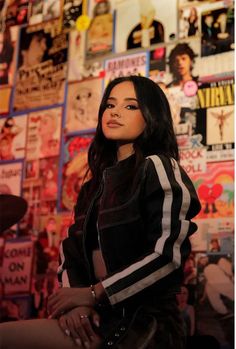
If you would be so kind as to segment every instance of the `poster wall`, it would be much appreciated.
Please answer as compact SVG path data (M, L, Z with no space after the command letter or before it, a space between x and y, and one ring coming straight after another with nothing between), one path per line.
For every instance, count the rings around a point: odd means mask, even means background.
M178 300L185 294L194 318L189 336L210 334L218 340L221 349L233 349L232 280L234 276L234 151L234 57L235 53L234 32L234 2L230 0L167 0L163 1L129 0L92 0L88 1L52 0L4 1L0 6L0 194L10 194L22 196L28 205L27 212L17 225L0 234L0 268L6 270L6 301L5 308L17 309L18 318L41 318L47 315L45 311L46 299L58 286L56 276L58 263L57 259L60 241L67 236L68 228L73 222L73 211L83 180L89 178L88 165L88 150L94 136L98 120L98 112L103 92L109 82L117 77L136 75L149 77L162 88L169 102L180 155L180 163L194 183L203 208L195 220L199 228L191 238L192 251L184 266L184 280ZM28 258L19 268L27 274L27 282L12 289L9 267L14 265L13 252L18 254L20 244L31 249ZM215 304L208 289L211 281L211 270L220 275L221 284L217 297L223 300L224 305L219 301ZM223 293L225 289L229 290L228 294Z

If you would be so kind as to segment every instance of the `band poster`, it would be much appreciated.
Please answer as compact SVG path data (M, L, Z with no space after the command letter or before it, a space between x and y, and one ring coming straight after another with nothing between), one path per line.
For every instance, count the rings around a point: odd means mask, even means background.
M148 59L148 53L146 52L139 52L141 53L136 53L115 58L106 60L105 63L105 75L104 84L106 87L108 83L112 80L118 77L128 76L131 75L135 75L146 76L148 71L147 65Z
M196 110L196 118L195 129L196 133L202 135L201 143L207 147L207 162L233 160L234 158L234 77L230 79L215 79L215 81L203 83L199 86L197 94L199 102L199 109Z
M20 37L18 61L18 68L17 72L13 106L15 111L34 108L43 106L47 106L58 103L62 103L64 99L65 82L67 71L67 53L68 41L66 33L57 35L56 21L51 24L48 22L44 25L40 24L32 26L21 28Z

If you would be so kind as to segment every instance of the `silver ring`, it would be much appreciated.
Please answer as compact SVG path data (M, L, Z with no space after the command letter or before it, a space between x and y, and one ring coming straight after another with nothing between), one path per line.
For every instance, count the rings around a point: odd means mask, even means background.
M86 315L80 315L80 319L88 318L88 316Z

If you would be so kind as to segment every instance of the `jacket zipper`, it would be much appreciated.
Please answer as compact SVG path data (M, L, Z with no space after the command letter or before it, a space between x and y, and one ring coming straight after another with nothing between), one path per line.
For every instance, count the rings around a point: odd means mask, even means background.
M86 248L85 243L87 231L86 226L87 226L88 218L90 214L94 203L96 199L100 194L102 192L103 184L103 180L102 180L98 190L97 191L92 200L88 209L85 220L83 230L84 234L83 235L83 244L84 254L86 262L88 269L90 282L92 281L91 270L91 269L88 257L86 252Z

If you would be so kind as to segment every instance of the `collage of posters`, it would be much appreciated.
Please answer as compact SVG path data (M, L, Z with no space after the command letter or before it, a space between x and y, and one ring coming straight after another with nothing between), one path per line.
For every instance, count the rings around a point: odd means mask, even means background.
M184 280L178 300L183 301L181 294L185 294L191 326L188 335L212 335L218 340L222 349L233 349L233 291L234 196L234 0L87 0L6 0L0 2L0 194L11 194L23 197L28 205L27 213L19 222L0 235L0 270L7 270L0 279L2 307L14 310L15 318L33 318L45 316L45 299L58 286L56 279L58 249L61 241L67 234L67 229L73 221L73 209L84 177L87 173L87 155L97 124L99 106L104 89L111 80L117 77L132 75L147 76L160 86L166 95L170 105L180 153L180 163L193 181L203 207L195 220L199 230L191 237L192 253L186 262ZM9 276L9 264L14 267L16 263L8 257L12 248L22 250L21 245L25 251L25 269L18 275L17 270ZM90 21L86 24L83 20L87 15Z

